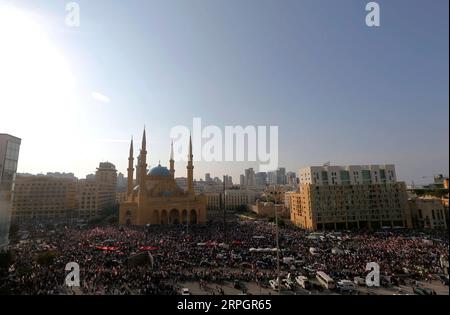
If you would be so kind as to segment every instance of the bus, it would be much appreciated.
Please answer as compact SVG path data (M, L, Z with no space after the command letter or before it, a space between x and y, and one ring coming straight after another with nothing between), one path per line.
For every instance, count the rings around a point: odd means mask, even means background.
M325 273L321 271L318 271L316 274L316 278L324 288L331 290L335 288L335 284L334 280Z

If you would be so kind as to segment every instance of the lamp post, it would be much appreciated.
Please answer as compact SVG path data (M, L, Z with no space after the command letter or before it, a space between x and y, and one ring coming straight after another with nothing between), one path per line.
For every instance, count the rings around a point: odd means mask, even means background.
M227 242L227 238L226 223L226 204L225 200L226 196L225 195L226 191L226 187L225 180L226 178L224 174L223 179L223 204L222 202L223 210L223 223L224 237L225 243Z
M281 289L280 265L279 254L280 254L279 241L279 235L278 220L277 207L279 195L281 192L277 191L276 186L274 186L272 191L269 193L274 196L273 197L274 202L275 218L276 232L276 236L277 262L277 279L278 291L278 295L280 295Z

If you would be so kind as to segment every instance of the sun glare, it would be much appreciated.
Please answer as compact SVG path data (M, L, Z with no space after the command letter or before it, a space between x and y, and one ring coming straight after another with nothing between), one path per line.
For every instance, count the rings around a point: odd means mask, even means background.
M15 130L19 133L28 133L30 127L34 129L38 126L45 129L48 125L49 120L54 121L74 106L74 79L69 67L62 55L51 41L45 30L35 17L31 14L13 7L0 5L0 107L2 108L0 118L1 125L7 129Z

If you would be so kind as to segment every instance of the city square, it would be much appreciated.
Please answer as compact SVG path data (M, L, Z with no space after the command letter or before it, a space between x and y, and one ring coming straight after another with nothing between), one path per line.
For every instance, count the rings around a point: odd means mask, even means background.
M376 262L380 265L381 287L367 287L364 283L357 285L351 294L412 294L415 287L429 288L437 294L448 294L448 287L443 284L439 276L445 273L439 261L448 259L448 235L441 233L429 235L404 231L324 233L320 235L303 231L291 226L280 227L280 279L292 278L291 287L282 286L280 292L268 283L278 277L276 255L272 250L275 246L275 225L264 220L242 220L230 217L225 231L222 222L212 221L206 226L156 226L138 227L98 226L94 228L73 228L61 226L49 232L39 228L12 248L16 260L2 276L0 292L14 294L181 294L184 288L192 295L229 294L275 295L346 294L338 289L327 290L316 279L316 272L320 270L327 273L335 281L352 280L356 277L365 279L368 272L365 268L367 262ZM64 267L70 262L77 262L80 267L80 287L68 287L65 283L67 272ZM300 275L306 276L311 282L311 287L306 289L297 284L295 278ZM152 259L143 259L149 254Z
M338 0L128 0L0 0L0 298L12 302L17 313L24 304L39 309L34 299L46 304L44 309L77 310L79 299L101 300L102 313L109 314L108 307L125 314L142 303L144 310L154 312L154 306L185 312L268 311L279 313L282 306L292 312L321 310L361 312L377 308L385 310L378 299L397 301L397 296L430 296L434 303L449 294L449 28L449 0ZM56 295L65 308L53 307ZM28 303L13 301L24 296Z

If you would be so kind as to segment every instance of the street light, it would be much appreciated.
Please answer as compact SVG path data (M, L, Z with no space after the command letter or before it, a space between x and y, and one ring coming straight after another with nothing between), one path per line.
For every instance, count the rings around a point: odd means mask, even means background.
M277 279L278 291L278 295L280 295L281 289L280 265L279 254L280 250L279 245L279 231L278 224L277 203L279 196L278 196L281 192L277 191L276 187L275 185L273 191L270 192L271 195L273 195L274 204L275 216L276 234L276 238L277 258Z

